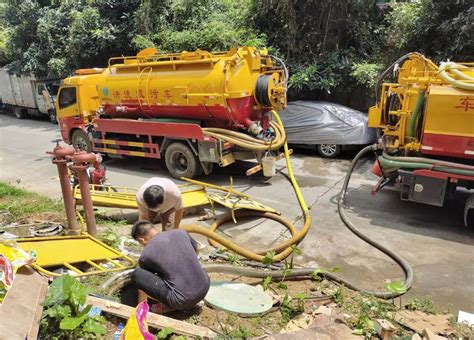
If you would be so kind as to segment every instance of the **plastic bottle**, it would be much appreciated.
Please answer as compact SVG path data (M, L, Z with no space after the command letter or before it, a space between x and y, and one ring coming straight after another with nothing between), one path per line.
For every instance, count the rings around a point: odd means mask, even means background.
M124 325L121 323L120 322L117 328L117 329L114 334L114 338L112 339L116 340L120 340L122 331L123 331Z

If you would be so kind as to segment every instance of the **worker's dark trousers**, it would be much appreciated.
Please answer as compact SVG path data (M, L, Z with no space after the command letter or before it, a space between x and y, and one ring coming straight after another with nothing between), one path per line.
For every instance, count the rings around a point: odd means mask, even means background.
M153 273L138 267L133 271L133 280L136 284L137 288L143 291L149 296L154 299L171 307L175 307L174 304L172 291L169 287L160 277Z

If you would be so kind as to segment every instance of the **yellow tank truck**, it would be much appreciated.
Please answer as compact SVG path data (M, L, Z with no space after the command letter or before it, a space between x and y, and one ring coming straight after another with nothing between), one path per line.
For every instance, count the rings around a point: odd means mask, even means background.
M115 57L110 59L106 68L78 69L73 77L64 79L58 94L57 111L63 140L79 149L109 154L155 158L165 158L166 167L174 177L193 177L211 172L214 163L224 167L239 159L256 159L260 162L266 151L279 149L285 140L283 129L272 121L270 111L286 107L286 90L288 74L284 63L278 58L267 54L265 49L261 50L251 47L239 47L226 52L214 53L200 50L170 54L160 54L153 48L146 49L131 57Z
M369 109L368 126L379 128L383 131L381 143L383 150L373 167L373 172L382 178L373 192L387 184L394 183L400 187L401 199L439 206L443 206L446 199L460 186L471 190L474 186L474 64L446 62L437 65L419 53L411 53L396 61L382 76L377 89L377 104ZM469 211L474 207L474 193L466 201L465 212L465 223L467 224ZM390 82L386 80L392 70L396 81Z

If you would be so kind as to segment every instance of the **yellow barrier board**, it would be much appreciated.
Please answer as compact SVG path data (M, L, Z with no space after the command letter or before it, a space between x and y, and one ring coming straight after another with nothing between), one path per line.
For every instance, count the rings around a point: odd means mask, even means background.
M95 207L105 207L129 209L137 209L136 195L137 189L117 186L106 186L90 185L92 202ZM182 194L183 204L185 209L191 208L204 205L209 204L209 200L205 188L200 186L186 184L179 186ZM78 185L74 189L74 198L78 204L81 204L81 195Z
M37 261L31 265L38 271L49 276L59 276L59 274L49 270L53 268L65 268L74 272L76 276L84 276L133 268L136 264L133 259L110 247L93 237L87 234L82 235L27 238L21 238L16 240L20 248L26 251L35 251L37 255Z

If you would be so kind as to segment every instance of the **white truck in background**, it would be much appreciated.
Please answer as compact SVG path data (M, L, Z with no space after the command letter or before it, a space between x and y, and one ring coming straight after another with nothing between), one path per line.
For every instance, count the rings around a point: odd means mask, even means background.
M56 95L59 88L59 80L41 80L31 76L18 76L11 74L4 68L0 68L0 106L12 110L18 119L23 119L29 116L47 115L52 123L57 123L55 105Z

